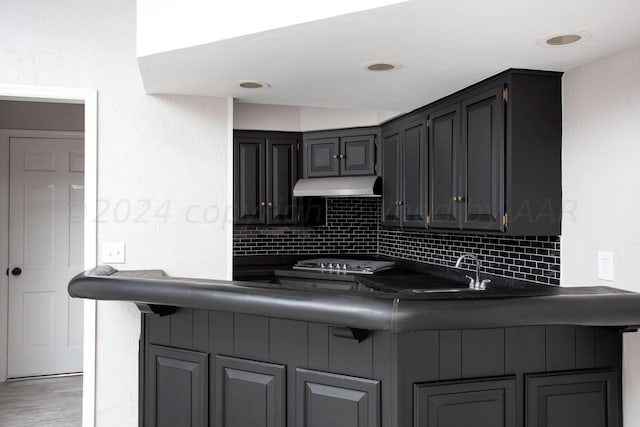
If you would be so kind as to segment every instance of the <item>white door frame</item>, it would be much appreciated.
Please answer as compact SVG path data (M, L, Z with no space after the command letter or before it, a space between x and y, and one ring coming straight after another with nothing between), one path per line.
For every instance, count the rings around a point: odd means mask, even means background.
M0 84L0 100L52 102L84 104L84 131L85 153L84 195L85 205L84 240L84 269L93 268L97 263L97 180L97 91L92 89L64 88ZM83 390L82 419L82 427L93 427L95 423L96 347L96 301L86 300L84 304ZM0 274L0 298L4 307L0 307L0 381L6 381L7 333L7 319L8 309L7 302L8 292L6 275ZM0 178L0 196L8 202L8 166L9 159L0 152L1 170L7 171L7 179ZM8 207L6 202L0 210L0 241L8 242ZM0 137L7 140L11 136L35 135L38 131L6 131ZM0 273L7 268L8 248L0 247Z

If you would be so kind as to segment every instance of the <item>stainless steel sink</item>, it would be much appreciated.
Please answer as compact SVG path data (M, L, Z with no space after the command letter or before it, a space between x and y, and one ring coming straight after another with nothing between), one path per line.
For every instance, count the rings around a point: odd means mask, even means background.
M442 293L447 293L470 292L482 292L482 290L469 288L425 288L423 289L411 289L406 291L416 294L421 294Z

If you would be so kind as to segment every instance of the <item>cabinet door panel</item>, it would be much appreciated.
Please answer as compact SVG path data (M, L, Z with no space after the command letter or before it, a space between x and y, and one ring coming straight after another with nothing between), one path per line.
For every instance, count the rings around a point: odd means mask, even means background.
M312 139L305 141L305 172L307 177L316 177L339 176L339 137L331 137L325 138Z
M258 138L249 138L243 137L236 140L235 148L236 152L234 158L234 202L235 222L238 224L263 224L266 218L264 207L260 205L266 201L266 190L264 170L265 158L265 140Z
M148 378L146 414L145 421L145 426L162 427L184 426L189 427L203 427L208 426L208 354L149 344L147 356Z
M438 228L459 228L459 204L453 198L459 196L458 191L459 122L459 103L451 106L430 113L429 144L429 186L430 191L429 208L431 219L431 227Z
M619 427L619 421L618 417L619 405L618 384L616 371L611 370L605 371L586 371L561 374L551 374L527 375L526 380L527 402L526 415L528 427Z
M515 378L504 379L469 381L459 381L419 384L414 385L415 412L414 421L414 427L513 427L517 426L516 413L516 383Z
M461 153L462 165L459 176L461 177L461 190L464 200L461 204L463 209L462 224L462 229L503 230L502 216L504 212L504 104L502 97L502 86L497 86L491 90L484 92L462 102L462 124Z
M302 369L296 369L296 401L297 427L322 427L326 426L339 427L378 427L380 423L380 382L378 381Z
M342 159L340 163L340 175L374 175L375 153L374 135L362 135L364 136L342 137L340 141Z
M293 224L296 222L297 212L296 204L293 197L292 190L297 178L297 152L296 150L297 140L279 140L269 139L267 147L268 152L267 165L267 182L268 186L267 193L267 224Z
M402 132L402 170L402 227L426 227L428 180L427 173L427 145L426 124L424 118L405 125Z
M286 423L286 397L285 380L286 370L285 366L228 357L219 355L215 357L216 369L216 427L284 427Z
M383 215L382 219L383 225L396 226L400 226L400 208L398 204L400 200L400 182L398 178L400 167L400 154L399 149L400 139L400 135L399 131L395 131L383 136L382 145L382 163L383 197Z

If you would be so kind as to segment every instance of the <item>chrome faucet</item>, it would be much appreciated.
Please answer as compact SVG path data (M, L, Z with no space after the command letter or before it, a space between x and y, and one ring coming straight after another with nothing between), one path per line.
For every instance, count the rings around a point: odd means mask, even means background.
M469 287L470 289L481 290L485 290L487 284L492 281L488 279L480 280L480 269L481 263L480 259L476 256L469 253L465 253L458 258L455 265L456 268L461 268L461 263L466 257L475 262L476 267L475 278L468 276L464 276L470 280Z

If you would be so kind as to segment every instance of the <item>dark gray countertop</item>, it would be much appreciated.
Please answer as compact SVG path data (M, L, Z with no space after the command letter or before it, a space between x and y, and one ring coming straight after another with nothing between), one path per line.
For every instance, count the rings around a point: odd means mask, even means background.
M575 325L629 327L640 325L640 295L606 287L585 287L567 288L542 286L531 289L498 289L486 291L470 291L453 295L445 293L414 295L402 292L339 292L312 290L296 290L279 288L272 285L238 281L225 281L167 277L158 270L151 272L120 272L108 266L100 266L93 270L79 274L71 280L68 289L70 296L90 299L128 301L145 304L218 310L317 322L356 328L399 332L412 330L478 328L535 325ZM385 275L388 281L396 280L412 288L411 277L396 275L392 270Z

